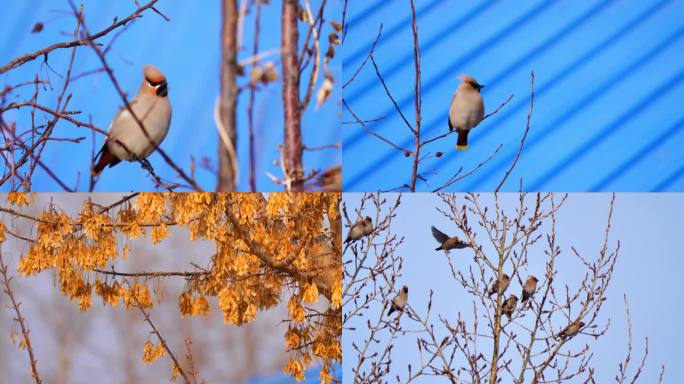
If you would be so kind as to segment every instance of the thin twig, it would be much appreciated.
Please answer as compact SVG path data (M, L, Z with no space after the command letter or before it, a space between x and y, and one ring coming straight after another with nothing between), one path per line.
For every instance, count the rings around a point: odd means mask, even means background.
M137 304L136 306L144 316L145 320L149 325L163 347L174 363L178 371L183 378L186 384L190 384L189 379L172 351L161 334L152 321L147 311L143 307L138 300L134 295Z
M363 120L362 120L356 115L354 113L344 99L342 101L344 106L354 118L358 124L360 124L366 131L368 133L386 143L396 149L402 152L406 156L410 155L411 151L408 150L401 147L387 139L377 134L369 129L366 125Z
M495 191L498 193L500 189L503 185L517 163L523 149L524 144L528 133L530 128L531 119L533 111L534 103L534 71L531 71L530 76L530 106L527 118L527 122L525 131L523 136L520 142L520 146L510 167L497 187Z
M129 22L141 16L142 13L147 10L152 8L159 0L153 0L139 8L127 17L115 23L99 32L80 40L58 43L39 50L31 54L27 54L14 59L4 66L0 67L0 74L4 73L16 67L20 66L43 55L46 61L49 53L57 49L68 48L80 46L85 46L91 44L91 41L96 40L106 35L112 31L125 25ZM159 13L155 8L154 10Z
M414 3L415 1L411 0L410 3L412 22L412 28L414 52L414 67L415 71L414 88L415 121L414 136L415 150L413 153L413 164L410 188L410 192L415 192L417 180L418 180L418 169L420 160L421 144L421 124L422 118L421 113L422 97L420 53L420 50L418 34L418 27Z
M386 94L391 101L397 111L407 127L408 127L414 135L416 131L401 110L398 104L392 95L386 84L384 79L375 61L373 54L371 52L370 58L376 73L376 75L380 81Z
M375 47L377 42L381 36L383 28L383 23L381 23L379 28L378 33L370 48L369 52L362 62L349 79L344 83L342 87L343 89L353 81L364 67L368 60L374 52Z
M15 299L11 284L12 278L8 276L8 269L2 257L2 251L0 247L0 274L2 277L2 283L4 287L4 291L9 298L16 315L15 320L19 323L30 361L32 376L37 384L41 384L42 380L38 372L37 366L37 362L35 358L29 333L30 333L27 323L20 310L20 303Z

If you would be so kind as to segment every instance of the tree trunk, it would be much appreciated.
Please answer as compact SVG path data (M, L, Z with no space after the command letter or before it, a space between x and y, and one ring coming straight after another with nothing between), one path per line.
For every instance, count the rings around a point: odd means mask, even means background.
M287 189L291 191L303 191L303 173L302 156L303 150L301 136L301 111L299 97L300 74L297 55L298 51L298 4L296 0L282 0L282 43L282 57L284 124L284 140L283 167L286 173L285 177L288 182Z
M222 6L223 22L221 34L221 82L219 112L219 116L221 123L219 127L225 133L224 138L219 137L219 148L218 152L219 166L217 191L235 191L235 176L237 171L236 144L236 126L237 88L236 78L238 70L237 59L237 31L238 15L237 0L222 0ZM224 142L227 136L228 143Z

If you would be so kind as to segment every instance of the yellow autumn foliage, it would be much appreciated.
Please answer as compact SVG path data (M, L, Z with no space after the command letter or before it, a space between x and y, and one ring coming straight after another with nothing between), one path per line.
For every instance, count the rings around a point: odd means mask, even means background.
M153 363L157 360L165 355L165 350L162 344L160 343L155 347L149 338L144 345L143 356L143 361L145 365L149 365Z
M0 205L0 244L7 236L16 236L27 245L19 260L18 273L26 278L47 271L53 272L58 290L85 311L92 307L93 294L105 305L117 308L150 310L161 298L157 285L177 275L186 282L184 290L175 294L180 316L207 316L214 306L222 312L225 323L238 326L255 320L260 314L286 300L290 325L284 337L284 347L292 356L284 368L294 379L301 381L307 368L317 361L324 366L320 382L332 382L331 367L341 361L341 301L342 293L340 193L233 193L141 193L133 197L122 195L119 202L108 205L98 204L96 195L85 198L78 214L69 214L59 206L59 196L46 206L32 207L34 196L20 193L7 194L7 206ZM207 264L200 268L191 265L174 275L151 271L120 273L127 260L141 256L131 252L131 242L148 240L152 247L170 238L184 236L193 241L210 241L215 246ZM164 354L164 349L148 340L144 347L143 360L148 365ZM19 221L32 224L26 234L12 231ZM178 377L177 367L172 365L172 378ZM184 257L178 251L173 257Z

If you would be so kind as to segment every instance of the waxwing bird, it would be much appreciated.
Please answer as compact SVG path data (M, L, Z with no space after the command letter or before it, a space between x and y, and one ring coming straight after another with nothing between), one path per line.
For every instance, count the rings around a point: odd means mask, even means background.
M536 291L538 279L534 276L532 275L530 276L529 276L525 283L523 287L523 290L521 296L521 303L525 303L528 299L532 297Z
M506 315L508 318L510 320L515 309L517 304L518 299L516 295L512 294L507 298L502 307L502 313Z
M394 297L392 301L391 306L387 314L389 316L396 311L403 312L404 309L407 303L408 295L408 288L405 284L399 293Z
M432 234L436 241L441 245L434 250L443 250L447 252L451 249L460 249L465 248L470 246L469 243L462 241L456 236L450 237L433 226L431 226Z
M570 338L576 335L585 324L584 322L578 320L578 321L573 322L571 323L559 333L558 332L557 337L561 338L563 340Z
M458 136L456 150L465 150L468 146L468 135L471 129L477 126L484 118L484 102L479 90L485 86L479 84L471 75L463 75L458 78L463 82L461 82L450 104L448 122L450 131L457 130Z
M122 108L115 116L109 127L109 136L98 154L99 158L93 171L94 175L98 175L106 166L113 167L122 160L132 161L141 160L149 156L162 141L168 133L171 117L171 106L168 99L168 89L166 77L160 70L150 64L143 69L144 79L138 93L129 103L133 112L144 126L149 138L145 134L136 120L126 107Z
M367 216L366 216L364 220L364 235L367 236L371 234L374 230L374 229L371 218Z
M372 233L373 231L372 221L370 217L366 216L365 218L358 221L354 224L349 232L345 242L346 243L359 240L359 239Z
M320 186L322 192L338 192L342 191L342 167L339 165L329 169L323 173L318 177L318 186Z
M499 291L499 284L501 284L501 290L502 294L505 292L508 287L510 283L510 278L507 274L503 274L500 278L495 281L489 291L489 295L490 297L495 294Z

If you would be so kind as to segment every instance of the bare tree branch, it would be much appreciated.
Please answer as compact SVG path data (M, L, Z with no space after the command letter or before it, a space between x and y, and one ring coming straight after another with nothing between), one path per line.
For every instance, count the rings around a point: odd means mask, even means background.
M237 140L236 120L237 98L238 93L237 80L237 27L238 19L237 0L222 0L222 16L223 21L221 35L221 83L219 107L220 113L220 143L218 152L219 164L218 184L217 191L226 192L234 191L237 171L236 166L237 162L235 149Z
M20 325L26 349L29 357L32 376L36 384L41 384L42 380L38 372L37 363L34 353L30 336L30 331L27 323L20 310L20 303L15 299L11 282L12 278L8 276L7 266L2 257L2 251L0 248L0 274L2 278L2 284L4 287L4 292L8 297L16 315L15 320Z

